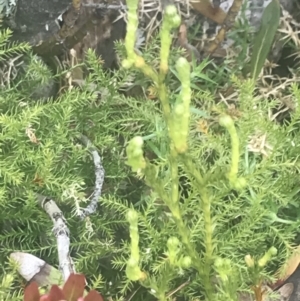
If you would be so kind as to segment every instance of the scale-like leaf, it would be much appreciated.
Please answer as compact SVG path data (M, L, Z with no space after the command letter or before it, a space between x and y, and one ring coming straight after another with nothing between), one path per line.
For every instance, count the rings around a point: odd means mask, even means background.
M272 46L277 29L279 25L280 19L280 5L279 0L272 0L269 4L265 9L263 14L260 28L255 38L250 65L250 72L252 79L256 80L264 65L266 59Z
M296 270L298 267L300 263L300 246L298 246L294 251L290 257L288 259L283 265L280 270L276 273L276 281L273 283L268 285L274 289L275 289L282 285Z
M212 5L211 1L209 0L192 0L194 1L190 1L190 3L194 9L201 13L201 14L219 24L223 24L227 14L224 11L221 7Z

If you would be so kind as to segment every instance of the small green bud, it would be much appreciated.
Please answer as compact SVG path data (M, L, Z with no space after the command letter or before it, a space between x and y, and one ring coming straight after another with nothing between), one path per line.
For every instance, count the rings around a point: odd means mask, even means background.
M165 9L165 14L170 15L168 16L173 16L177 14L177 9L175 5L167 5Z
M132 141L132 145L137 148L141 148L142 147L144 142L143 143L143 138L139 136L134 137L131 141Z
M138 221L138 214L135 210L131 209L129 209L127 213L127 220L130 224L135 223L139 222Z
M225 258L225 259L218 257L217 257L214 262L215 267L219 269L221 268L224 269L231 269L231 263L230 259Z
M246 263L247 266L251 268L252 267L254 267L254 261L252 257L250 256L252 255L247 254L249 255L246 255L244 259Z
M172 24L174 28L179 27L179 26L181 23L181 19L179 15L175 15L172 20Z
M143 145L143 141L142 137L138 136L131 139L131 140L126 148L127 156L128 157L127 164L131 166L133 171L138 171L145 168L146 164L145 160L143 156L143 148L142 150Z
M273 247L272 246L269 250L270 254L273 256L277 255L277 248Z
M170 237L167 242L168 254L169 261L171 265L179 266L178 265L178 263L177 254L179 250L178 248L179 244L179 240L175 237Z
M178 247L180 243L177 237L170 237L167 242L168 249L173 249L178 248Z
M264 267L271 259L271 258L277 254L277 249L275 247L271 247L265 254L260 260L259 258L258 265L260 267Z
M184 257L183 257L180 263L181 267L184 268L190 268L192 263L191 257L187 256L186 256Z
M185 113L185 108L183 104L181 103L177 103L174 108L174 112L177 116L175 117L179 117Z
M143 277L143 274L138 265L138 263L134 258L130 258L127 262L126 270L126 274L129 280L130 279L132 281L137 281Z
M14 278L12 274L8 274L4 276L2 280L2 284L3 288L10 288L10 287L12 284L14 280Z
M136 56L135 65L137 68L143 68L141 67L145 66L145 61L143 57L138 56L137 58Z
M233 187L237 190L241 190L243 189L247 186L247 182L245 178L243 177L239 177L241 178L237 178L233 183Z
M219 275L219 276L223 282L227 282L228 280L228 275L230 275L232 273L231 262L229 259L225 259L218 257L215 261L214 263L216 270Z
M224 260L223 266L229 269L231 268L231 263L230 259L226 258Z
M132 68L130 67L133 65L131 61L127 59L124 59L122 62L122 67L126 69Z
M224 264L224 260L222 258L218 257L218 259L217 257L214 263L215 266L218 267L222 267Z
M190 65L186 58L182 57L181 57L177 60L176 65L176 69L180 78L180 80L183 86L187 80L189 84L190 80Z
M234 126L234 122L232 118L231 117L227 115L224 115L220 117L219 122L220 125L227 128L230 127Z

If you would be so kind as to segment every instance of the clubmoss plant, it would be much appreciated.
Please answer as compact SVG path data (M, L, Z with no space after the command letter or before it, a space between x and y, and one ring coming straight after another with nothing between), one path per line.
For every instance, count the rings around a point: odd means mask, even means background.
M165 8L164 17L160 34L161 38L160 65L159 74L139 56L134 53L133 45L135 36L130 31L137 28L137 15L133 14L134 6L137 7L138 1L128 1L130 9L128 28L129 33L126 37L126 41L127 59L123 65L128 69L135 61L135 67L139 68L154 81L154 85L158 87L159 95L167 127L170 140L169 159L171 173L170 190L168 194L164 192L163 184L154 176L155 168L151 163L142 157L142 140L139 136L132 140L127 148L128 162L135 172L137 167L144 172L145 179L154 189L169 208L176 223L180 237L186 249L187 254L192 261L199 274L203 276L206 295L207 300L213 300L213 289L211 281L211 268L213 261L214 244L213 241L214 223L211 214L211 204L212 200L209 195L201 173L193 167L193 163L188 155L188 143L190 112L191 91L190 82L190 65L186 59L182 57L177 60L176 67L182 87L180 94L172 108L169 99L169 93L164 81L168 68L168 64L171 42L171 31L180 24L180 19L175 6L170 5ZM191 241L189 229L186 226L181 213L179 201L179 175L178 168L179 162L182 162L184 167L198 182L205 229L205 239L204 266L201 262L200 255L195 251L195 247ZM239 156L239 142L233 120L230 116L222 116L219 123L226 128L230 134L232 142L232 162L230 171L228 175L229 180L234 187L242 188L245 184L245 179L237 179ZM132 244L136 244L137 235L131 237L132 239ZM126 266L131 266L131 258ZM141 273L138 269L136 273ZM136 279L140 279L137 274Z
M192 95L191 82L191 67L187 60L181 56L177 61L176 69L181 85L180 94L176 96L175 102L171 101L171 94L166 83L166 76L169 69L169 60L172 30L178 26L180 22L175 6L170 5L165 8L160 34L160 66L158 71L147 63L141 56L136 54L133 49L135 36L132 31L137 29L137 16L135 12L137 8L138 2L134 0L128 0L130 10L128 24L128 32L125 43L127 56L123 63L124 68L134 67L140 70L153 81L153 85L157 88L163 116L166 124L169 147L165 160L169 169L169 178L161 177L161 172L156 164L147 159L143 154L143 137L135 137L129 143L127 148L128 164L144 178L146 182L164 203L170 211L177 228L179 238L182 243L184 255L179 255L176 249L180 244L177 237L168 238L167 246L166 259L171 266L178 260L179 256L183 256L185 264L181 268L187 268L192 267L198 271L204 291L205 300L216 300L216 296L222 300L236 300L238 287L236 283L229 281L231 274L237 273L229 258L222 258L217 255L221 246L217 239L215 232L218 222L216 213L211 210L214 203L213 187L218 180L220 184L227 179L230 188L238 193L245 191L248 184L246 178L239 175L240 149L240 139L233 118L224 112L217 117L219 124L228 131L231 141L231 162L229 171L218 176L214 175L207 175L203 176L201 171L195 165L189 151L190 121L190 108ZM192 189L198 191L199 203L199 209L202 213L204 232L202 244L204 249L199 252L183 214L181 202L182 192L180 188L180 170L184 170L190 181L194 184ZM139 256L135 256L135 274L130 275L130 280L139 280L144 286L152 288L158 300L165 300L165 295L160 293L164 290L159 288L151 276L145 277L138 266ZM261 272L273 255L278 251L272 246L257 263L258 269L248 277L255 285L261 285L264 277ZM127 264L127 271L132 267L133 261L132 256L137 253L138 240L137 227L137 221L135 220L133 233L133 221L129 221L131 232L131 256ZM250 257L246 257L247 268L252 268ZM219 280L219 291L214 281L215 272ZM131 210L129 215L139 216ZM247 95L251 94L253 90L247 89ZM251 79L247 86L253 86Z
M46 81L51 74L45 65L28 54L29 70L25 75L7 82L7 76L2 76L0 99L1 157L0 184L0 262L3 276L8 274L7 257L15 251L30 253L58 268L57 249L50 219L37 204L35 192L54 198L63 213L70 232L71 256L78 272L86 276L89 288L96 288L105 298L115 300L184 300L241 300L240 292L260 294L263 290L263 282L270 279L293 250L300 227L299 198L299 148L300 92L297 84L288 85L283 94L295 105L284 121L278 122L276 116L281 99L267 96L255 82L241 77L242 66L237 62L214 64L207 59L196 66L183 59L181 51L171 46L171 36L180 22L174 6L166 6L161 31L142 50L142 55L134 49L137 24L137 0L128 2L129 13L128 30L125 45L119 45L118 53L125 67L110 73L105 71L93 51L88 51L85 64L89 73L80 87L68 87L54 99L34 100L31 88ZM77 209L92 197L95 183L95 172L92 156L77 137L81 134L87 136L101 157L105 171L103 190L96 212L83 221L76 216ZM3 300L22 300L22 291L19 278L14 276L13 283L4 277L0 293ZM12 57L27 49L16 48L9 52L6 32L0 34L2 57ZM146 93L128 97L127 91L137 85Z

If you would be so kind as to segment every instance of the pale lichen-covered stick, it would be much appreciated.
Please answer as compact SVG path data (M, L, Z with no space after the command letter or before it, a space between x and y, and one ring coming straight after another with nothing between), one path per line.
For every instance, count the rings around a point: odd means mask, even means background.
M71 273L75 273L74 265L69 253L70 249L70 245L69 230L66 224L66 221L64 217L62 212L56 204L55 201L47 197L41 195L37 195L37 199L39 203L49 216L53 222L54 226L52 230L56 238L57 242L59 265L64 281L66 281Z
M28 282L36 282L39 287L50 287L55 284L58 285L62 285L64 281L63 280L62 275L60 271L43 260L29 253L21 252L12 252L10 255L10 259L17 263L18 268L17 270L20 275Z
M90 203L86 208L82 209L80 214L80 218L83 219L89 215L93 214L96 211L97 207L98 201L101 195L103 183L104 181L105 171L102 165L102 161L100 156L96 148L92 143L86 136L82 135L80 137L81 142L87 147L93 158L95 169L95 187L92 199L91 199Z

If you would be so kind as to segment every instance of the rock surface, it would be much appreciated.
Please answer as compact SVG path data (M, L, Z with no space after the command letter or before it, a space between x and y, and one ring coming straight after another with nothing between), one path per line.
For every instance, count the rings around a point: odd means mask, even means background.
M114 60L114 41L124 38L126 25L123 19L116 21L119 16L120 3L114 4L113 0L109 5L105 1L99 0L82 0L82 7L77 11L71 6L71 0L18 0L15 15L7 18L9 26L14 30L13 40L29 42L34 48L35 53L44 57L60 55L77 45L77 49L84 51L90 48L95 49L97 53L104 59L107 67L111 67Z
M93 48L103 57L109 68L115 60L110 57L113 50L114 41L124 38L126 25L122 17L118 22L114 22L119 16L122 5L120 1L88 0L81 0L82 6L79 12L73 12L71 4L71 0L17 0L16 4L16 8L9 18L11 24L14 28L14 38L19 41L25 41L30 43L35 46L36 53L42 55L57 55L79 43L82 43L81 49ZM247 17L255 28L259 28L263 10L271 0L244 0L243 3L247 4L248 8L246 12ZM162 6L160 0L142 0L140 6L144 6L148 12L152 10L152 14L146 13L151 17L155 16ZM210 0L214 5L218 5L227 13L234 0ZM297 0L280 0L280 2L285 9L292 13L295 11L294 6ZM209 26L209 32L215 32L219 29L214 22L208 20ZM203 17L197 16L197 22L207 20ZM184 5L182 0L173 0L178 4ZM12 4L15 1L9 0L3 1Z

